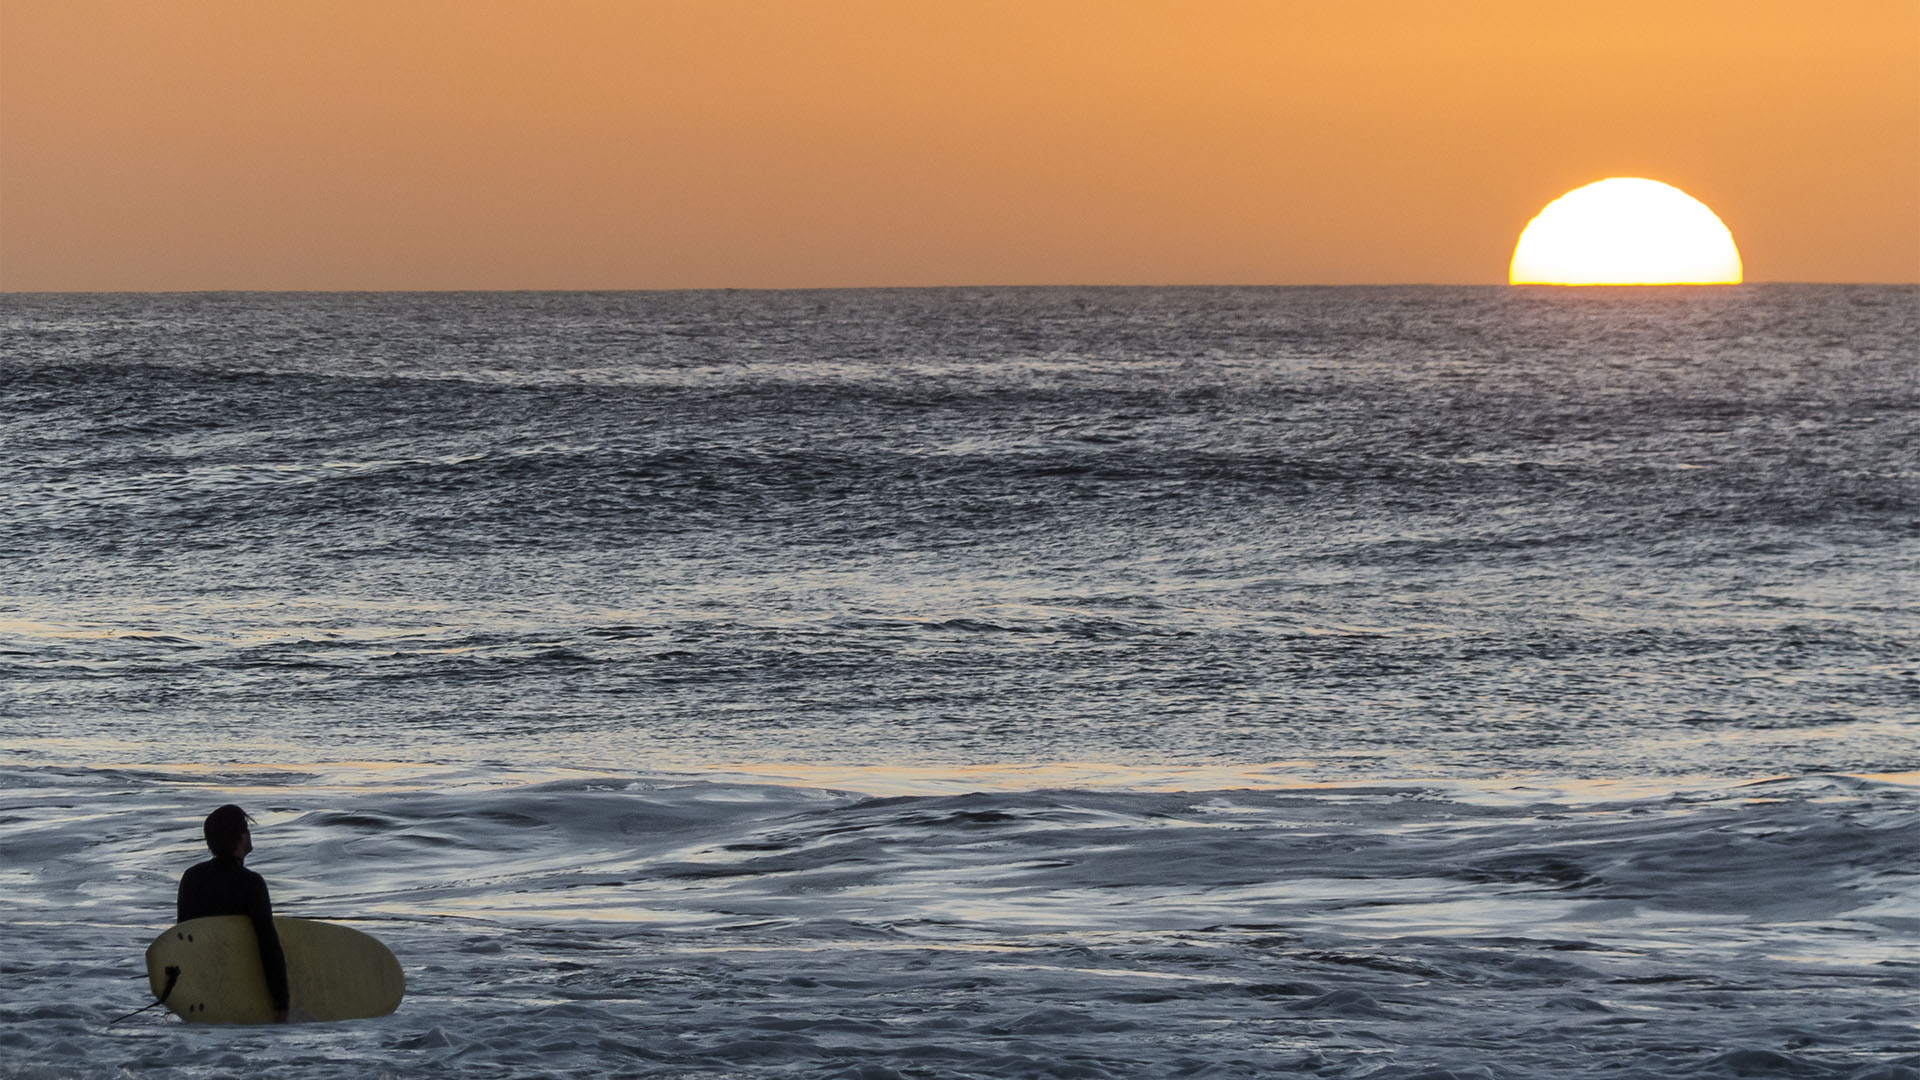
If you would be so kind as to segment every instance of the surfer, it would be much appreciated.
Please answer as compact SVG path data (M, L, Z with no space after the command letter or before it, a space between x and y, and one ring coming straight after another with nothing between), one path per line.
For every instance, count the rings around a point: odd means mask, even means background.
M273 923L270 895L263 877L243 866L245 856L252 850L248 816L240 807L230 804L218 808L205 818L204 835L213 858L190 867L181 878L177 902L177 922L209 916L245 915L254 927L276 1023L288 1020L289 1001L284 954Z

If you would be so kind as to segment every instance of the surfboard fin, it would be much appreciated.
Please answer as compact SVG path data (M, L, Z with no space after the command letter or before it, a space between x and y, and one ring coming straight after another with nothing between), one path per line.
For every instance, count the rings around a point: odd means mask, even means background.
M109 1027L139 1014L164 1005L178 981L181 974L181 968L177 965L169 965L164 968L166 980L160 995L153 1003L117 1018L109 1023Z

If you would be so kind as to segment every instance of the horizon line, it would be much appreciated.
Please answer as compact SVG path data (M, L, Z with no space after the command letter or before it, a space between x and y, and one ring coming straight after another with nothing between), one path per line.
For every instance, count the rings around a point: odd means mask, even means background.
M1748 280L1737 283L1588 284L1486 282L1482 283L1433 282L1303 283L974 283L925 285L708 286L622 287L544 287L258 288L0 289L0 296L209 295L383 295L406 294L479 295L490 294L601 294L634 293L946 291L1024 289L1099 290L1153 289L1381 289L1407 288L1569 290L1712 289L1737 289L1750 286L1920 287L1920 279L1894 281Z

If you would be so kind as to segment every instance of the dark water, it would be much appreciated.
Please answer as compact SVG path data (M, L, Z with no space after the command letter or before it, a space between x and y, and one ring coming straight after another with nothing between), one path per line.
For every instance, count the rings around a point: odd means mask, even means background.
M1910 287L1755 286L1688 289L1032 289L647 294L0 296L0 881L9 902L0 1073L375 1076L1237 1077L1920 1076L1915 997L1920 789L1920 291ZM109 1019L144 1002L139 949L164 926L205 810L233 799L255 811L259 867L284 913L365 920L408 967L407 1005L369 1024L235 1032Z
M0 437L9 735L64 740L81 724L124 757L169 759L186 733L266 747L319 739L343 756L647 765L714 762L1309 762L1309 773L1387 776L1885 771L1910 762L1920 634L1920 299L1912 288L1752 287L1597 291L1478 289L1017 290L790 293L8 297Z

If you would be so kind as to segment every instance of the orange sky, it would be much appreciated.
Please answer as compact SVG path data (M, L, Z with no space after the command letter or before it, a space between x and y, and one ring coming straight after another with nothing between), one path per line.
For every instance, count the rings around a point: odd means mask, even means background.
M1214 2L1210 0L683 0L0 0L0 287L9 290L803 287L937 284L1503 282L1516 235L1545 202L1592 179L1634 174L1673 183L1712 206L1733 231L1751 281L1920 281L1920 1L1898 0Z

